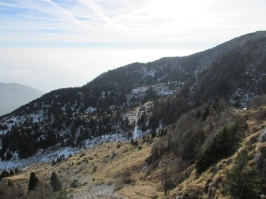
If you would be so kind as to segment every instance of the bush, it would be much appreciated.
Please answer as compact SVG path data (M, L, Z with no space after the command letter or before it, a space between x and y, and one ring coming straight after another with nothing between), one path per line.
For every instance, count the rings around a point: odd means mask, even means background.
M202 120L205 121L209 114L209 107L207 107L204 112L203 115L203 116Z
M26 198L25 194L22 187L18 184L17 186L8 186L8 185L4 183L0 183L0 198L3 199L10 199L17 198L15 199L20 198L22 199Z
M241 132L245 126L245 122L237 119L234 125L229 127L224 127L222 131L221 131L214 137L212 142L208 148L203 152L200 154L196 161L196 165L195 166L198 173L201 173L214 163L223 158L225 158L233 154L237 149L241 140Z
M167 152L169 152L171 148L172 144L172 135L173 134L169 133L168 134L162 137L155 143L154 144L152 147L151 152L151 158L156 160L157 159L163 155Z
M50 186L47 186L45 183L44 185L40 183L38 183L38 184L33 191L30 191L27 196L28 197L26 197L24 198L30 199L52 199L52 198L54 199L54 194ZM25 197L18 196L20 197L17 197L17 199L19 198L21 199Z
M266 105L266 95L263 95L259 96L255 96L248 104L249 109L256 109L264 105Z
M13 186L13 183L9 180L8 179L8 184L6 185L10 186Z
M138 144L138 140L136 140L134 141L132 137L131 141L131 145L136 146L138 146L139 142Z
M118 155L116 153L112 153L111 160L112 160Z
M95 164L93 168L93 172L94 174L97 170L97 166Z
M116 183L115 186L114 191L118 191L122 189L124 186L122 183Z
M174 187L172 179L171 171L168 170L166 166L165 166L162 172L160 180L163 187L164 193L166 197L170 192L170 190Z
M55 199L68 199L67 195L65 191L62 191L58 192Z
M71 183L70 184L70 188L77 188L78 186L78 180L77 179L73 179Z

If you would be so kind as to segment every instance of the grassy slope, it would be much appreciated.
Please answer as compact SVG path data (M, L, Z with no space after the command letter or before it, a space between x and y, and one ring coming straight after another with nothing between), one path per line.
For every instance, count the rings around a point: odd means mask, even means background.
M160 175L164 167L173 156L173 154L168 154L163 157L164 161L159 165L159 161L155 162L144 169L145 160L149 157L152 146L156 139L147 141L144 144L142 139L139 139L139 146L132 146L130 143L105 143L95 147L86 150L82 153L69 158L54 166L50 164L37 164L23 171L19 174L5 179L6 183L8 178L16 184L20 183L26 191L30 172L34 171L37 175L44 183L49 184L49 179L53 170L57 173L61 181L69 194L74 195L78 193L82 193L88 196L96 186L106 190L108 186L112 188L108 197L119 198L119 196L112 194L113 188L119 194L131 198L151 198L157 196L160 198L165 198L160 180ZM201 198L208 198L206 193L210 182L213 182L211 198L228 198L223 191L225 179L225 172L233 166L229 163L237 156L237 153L231 157L221 160L216 164L217 172L213 172L213 167L209 168L204 174L198 175L193 165L185 171L189 177L172 190L169 197L174 198L179 195L186 193L192 197ZM257 139L260 134L266 125L265 115L266 111L266 107L256 110L244 111L240 110L236 111L236 115L247 119L248 128L246 131L246 137L241 144L240 150L246 148L253 156L257 153L259 145ZM78 179L79 188L68 188L73 179ZM108 196L100 193L98 198L105 198ZM250 160L250 165L254 161Z
M230 170L232 168L232 164L233 160L237 157L237 152L232 156L222 160L202 174L198 175L195 170L192 171L188 179L187 179L177 187L173 191L173 195L177 196L178 195L182 195L186 192L190 197L209 198L225 198L223 199L229 198L224 191L225 183L225 176L226 170ZM256 155L259 150L259 146L264 145L258 142L258 138L262 131L266 125L265 115L266 111L266 107L265 107L255 111L251 110L252 111L239 111L238 114L239 116L248 118L247 120L248 128L246 131L247 136L243 140L240 147L238 151L245 149L247 149L251 157ZM212 181L213 183L211 191L211 194L207 194L208 190L208 186ZM254 161L255 160L251 159L249 163L252 167L254 165Z

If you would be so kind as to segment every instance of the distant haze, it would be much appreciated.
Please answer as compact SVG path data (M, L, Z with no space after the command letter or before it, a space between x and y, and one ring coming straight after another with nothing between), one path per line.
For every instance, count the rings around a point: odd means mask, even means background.
M40 1L28 0L0 0L0 80L5 83L14 82L38 88L47 92L58 88L82 86L100 74L109 70L135 62L150 62L164 57L189 55L215 46L235 37L260 30L266 30L266 0L225 0L221 1L201 0L189 0L185 1L171 0L114 0L110 1L102 0L44 0Z
M4 83L0 83L0 94L1 92L0 99L0 116L10 112L18 108L23 105L28 103L33 100L43 95L45 93L42 91L37 89L22 85L14 83L10 83L6 84Z
M107 48L103 49L99 48L50 48L7 48L5 49L0 47L0 76L1 82L7 83L10 82L14 82L35 87L47 92L60 88L71 87L76 87L84 85L102 73L112 69L126 65L135 62L150 62L166 56L182 56L191 54L215 45L205 45L204 47L196 48L183 47L175 49L167 49L163 47L160 49L146 48Z

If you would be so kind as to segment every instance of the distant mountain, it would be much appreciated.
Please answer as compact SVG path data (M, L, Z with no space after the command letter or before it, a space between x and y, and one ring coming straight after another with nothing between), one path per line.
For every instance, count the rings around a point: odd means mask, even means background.
M122 140L130 141L148 134L157 135L164 135L167 128L173 127L181 115L195 109L201 109L198 116L203 115L205 121L209 111L209 107L217 107L220 102L224 101L231 106L246 107L251 99L255 96L266 92L266 32L262 31L241 36L224 43L214 48L188 56L182 57L163 58L146 64L142 63L135 63L103 73L87 84L81 87L60 89L50 92L35 100L22 106L4 117L0 117L0 137L2 141L0 148L0 157L4 160L18 160L40 154L43 149L48 153L52 152L58 154L58 149L71 148L80 149L104 142L110 142ZM203 106L208 107L203 111Z
M0 115L3 115L15 110L16 109L25 104L39 97L44 94L44 92L40 90L26 86L20 84L14 83L0 83L0 94L1 92L0 99Z

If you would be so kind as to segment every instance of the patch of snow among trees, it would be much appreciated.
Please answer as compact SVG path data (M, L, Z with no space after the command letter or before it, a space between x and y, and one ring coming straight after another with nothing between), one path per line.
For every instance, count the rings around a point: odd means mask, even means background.
M92 107L88 107L84 112L85 114L92 113L97 110L96 108Z
M16 152L12 154L13 156L10 160L6 161L1 161L0 159L0 171L3 170L7 170L17 168L22 169L33 164L35 164L41 162L52 162L52 161L62 157L67 158L71 155L78 153L82 151L87 148L93 147L96 145L106 142L118 142L122 141L129 142L130 140L126 135L117 133L115 134L111 134L103 135L99 137L94 137L91 139L86 140L81 147L77 147L73 148L69 147L58 147L60 146L49 147L48 149L42 150L44 149L39 149L37 153L34 156L27 158L22 159L18 158L18 156L17 152Z

